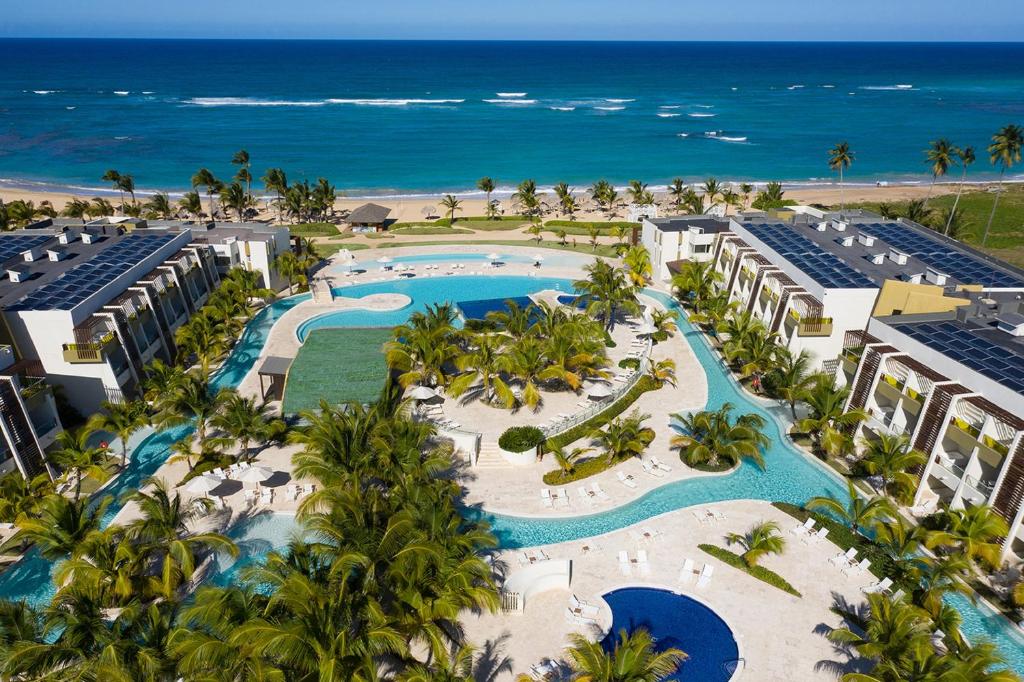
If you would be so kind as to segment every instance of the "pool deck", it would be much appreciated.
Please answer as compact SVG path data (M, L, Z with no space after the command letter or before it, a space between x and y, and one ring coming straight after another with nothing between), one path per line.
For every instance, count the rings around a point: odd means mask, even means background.
M736 678L745 681L835 681L836 673L817 666L827 660L850 672L849 662L820 633L821 629L840 626L840 619L828 610L838 599L858 603L864 599L860 589L876 582L872 576L862 573L848 577L828 561L838 551L830 541L807 545L788 532L797 523L793 518L763 502L740 500L699 507L724 512L727 519L700 524L689 509L677 510L621 530L593 538L532 548L544 551L552 560L569 559L572 563L570 591L554 590L531 597L522 613L468 614L461 619L469 640L480 649L496 644L511 663L511 672L498 679L510 680L546 658L562 661L570 633L579 632L596 639L611 623L611 614L600 595L627 585L659 587L689 595L705 603L727 622L737 640L747 668ZM762 582L707 555L696 546L702 542L725 546L724 534L743 531L764 520L777 520L787 541L783 555L764 558L762 565L779 573L804 595L800 599ZM572 625L564 618L570 594L601 608L597 627ZM714 576L707 587L695 588L696 576L684 585L678 578L684 559L692 558L698 571L705 562L714 566ZM638 548L648 551L650 575L642 576L634 565L629 576L621 574L616 555L625 549L633 560ZM518 550L502 552L498 558L509 575L519 568ZM653 541L638 541L636 535L643 526L660 533Z

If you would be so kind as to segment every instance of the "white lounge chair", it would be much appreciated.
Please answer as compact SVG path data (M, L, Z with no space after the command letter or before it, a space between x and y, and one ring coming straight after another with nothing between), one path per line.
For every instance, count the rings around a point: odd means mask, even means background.
M790 529L790 533L796 535L806 535L811 531L816 522L814 518L808 518L802 525L798 525Z
M800 538L804 544L815 544L826 538L829 532L828 527L820 527L816 533L809 533Z
M864 571L866 572L870 567L871 563L870 560L865 558L856 564L852 562L842 569L843 573L848 576Z
M209 472L214 476L223 480L227 478L227 476L222 468L218 467Z
M545 682L556 678L559 669L557 664L550 660L547 660L530 667L530 677L537 682Z
M618 552L618 562L620 573L625 576L631 575L631 567L627 552L625 550Z
M637 485L632 476L628 475L621 471L616 473L618 480L624 485L629 488L633 488L636 489Z
M710 564L704 564L696 584L696 588L702 588L707 586L711 581L714 569Z
M653 541L659 538L661 534L660 532L647 526L643 526L640 530L644 539L648 541Z
M872 594L883 593L889 590L893 583L893 582L890 578L886 577L880 581L872 585L862 588L862 592L866 594Z
M641 465L644 472L652 476L660 478L664 476L664 473L645 460L641 460Z
M557 502L560 506L565 507L569 507L569 496L567 488L563 487L558 490L558 495Z
M655 455L650 458L651 463L657 468L667 473L672 471L672 468L659 460Z
M598 606L590 604L584 601L579 600L575 594L570 595L570 607L573 612L574 613L585 618L595 619L598 615L600 610Z
M702 525L706 524L709 520L707 513L703 510L692 510L691 513L698 522Z
M306 484L303 488L304 494L309 495L307 494L311 494L315 491L316 487L315 484L309 483L310 484Z
M695 573L693 560L687 557L684 562L679 574L678 580L683 583L689 583L693 578Z
M830 559L830 562L837 566L848 566L854 561L857 554L857 549L852 547L845 552L836 555Z
M610 496L603 490L598 482L594 481L591 486L591 489L596 496L602 501L606 501L610 500Z
M579 486L577 489L577 493L581 503L586 507L589 507L593 504L591 499L592 493L586 490L584 486Z
M637 550L637 562L639 570L641 576L649 576L651 571L646 550Z
M287 500L293 500L297 499L299 492L298 487L290 483L285 489L286 495Z
M540 489L540 495L543 506L547 508L553 508L553 502L550 494L550 490L546 488Z

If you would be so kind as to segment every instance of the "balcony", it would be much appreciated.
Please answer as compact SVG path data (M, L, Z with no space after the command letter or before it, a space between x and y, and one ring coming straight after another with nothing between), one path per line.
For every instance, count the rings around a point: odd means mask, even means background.
M109 348L115 341L115 334L109 332L97 342L87 343L63 344L63 359L70 364L99 364L107 361L107 352Z
M833 323L832 318L806 318L799 321L797 330L799 335L803 337L827 337L832 335L833 329Z

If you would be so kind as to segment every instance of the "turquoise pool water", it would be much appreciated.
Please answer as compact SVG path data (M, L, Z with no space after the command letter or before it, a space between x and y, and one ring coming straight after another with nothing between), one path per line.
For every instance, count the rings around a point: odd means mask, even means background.
M482 265L490 262L489 254L475 253L425 253L391 256L393 264L450 263L473 263ZM587 261L587 257L579 255L562 253L552 250L550 254L546 250L542 253L544 265L551 266L578 265ZM536 256L517 253L503 253L500 246L494 246L492 252L500 255L499 261L506 263L531 264L535 262ZM374 259L366 259L354 263L352 267L370 270L376 270L382 265ZM336 273L342 273L348 270L348 266L334 266L329 272Z
M745 396L701 336L680 313L679 326L705 370L709 393L707 408L716 408L725 402L734 403L738 412L760 412L769 420L765 431L773 441L765 456L767 470L745 463L732 474L671 483L613 511L565 519L538 519L470 511L490 522L503 548L522 547L577 539L612 531L682 507L732 499L759 499L800 503L817 494L844 494L844 486L838 478L788 444L777 421L763 407ZM404 322L413 310L423 310L428 304L474 298L518 297L546 289L571 290L571 281L557 278L504 276L424 278L363 284L336 291L347 296L395 291L408 294L414 301L403 310L387 313L353 311L316 317L320 327L361 327L388 326ZM256 361L273 325L283 314L309 296L301 295L273 303L250 322L228 360L210 381L214 387L236 386ZM994 642L1015 670L1024 673L1024 638L1012 624L983 605L975 605L958 594L948 600L963 616L963 632L970 638L984 636ZM234 564L221 566L215 581L232 581L242 566L266 554L269 548L283 548L296 530L293 516L269 515L240 525L231 531L242 540L242 555ZM52 564L33 552L0 575L0 596L43 605L52 595ZM150 435L134 450L129 468L109 491L116 496L136 488L166 460L170 446L191 429L185 426ZM654 291L645 292L673 311L682 312L670 296ZM109 523L122 504L115 502L107 512L104 522Z

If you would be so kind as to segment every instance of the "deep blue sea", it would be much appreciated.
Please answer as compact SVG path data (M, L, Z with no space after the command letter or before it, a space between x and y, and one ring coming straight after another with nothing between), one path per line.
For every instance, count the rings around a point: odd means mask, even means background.
M708 43L0 40L0 177L3 181L101 188L100 177L108 167L133 174L140 188L184 189L196 168L207 166L223 178L231 175L230 155L240 147L249 150L257 178L267 166L283 166L291 179L324 177L354 195L468 190L482 174L495 177L503 187L531 177L543 186L562 180L578 186L602 177L619 184L636 177L657 186L674 177L827 182L826 149L847 139L857 156L848 176L857 181L921 181L928 176L922 150L941 135L980 151L972 176L993 175L983 149L994 130L1008 122L1024 123L1024 44Z

